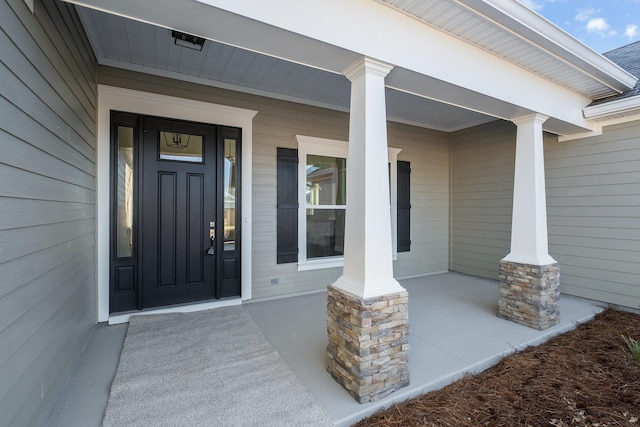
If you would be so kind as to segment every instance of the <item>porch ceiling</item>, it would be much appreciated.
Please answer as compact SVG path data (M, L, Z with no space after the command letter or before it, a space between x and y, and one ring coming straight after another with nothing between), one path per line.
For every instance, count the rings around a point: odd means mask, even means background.
M349 82L340 74L360 57L367 56L393 64L394 68L387 77L387 113L390 120L446 131L461 129L500 118L510 120L532 113L539 113L551 117L544 125L546 131L566 135L592 130L595 126L584 118L581 110L595 99L615 94L636 83L633 77L514 0L372 0L300 2L296 0L280 0L276 3L259 0L176 0L160 4L147 0L108 2L104 0L66 0L80 5L78 10L100 63L155 74L346 111L349 105ZM208 38L203 52L194 52L172 45L171 28Z
M97 10L77 6L78 12L100 64L254 94L342 111L349 112L350 94L350 83L343 75L285 60L207 39L201 52L175 45L169 29ZM492 121L493 117L426 98L387 88L386 95L388 120L448 132Z

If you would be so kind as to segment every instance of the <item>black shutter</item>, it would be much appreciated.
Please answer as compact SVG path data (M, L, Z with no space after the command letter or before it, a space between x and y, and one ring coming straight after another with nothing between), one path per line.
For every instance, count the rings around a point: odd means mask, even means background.
M277 264L297 262L298 258L298 238L297 234L298 228L298 150L294 149L281 148L277 148Z
M411 174L410 162L402 161L397 161L397 252L404 252L410 251L411 240L410 237L410 211L411 207L410 200L410 172Z

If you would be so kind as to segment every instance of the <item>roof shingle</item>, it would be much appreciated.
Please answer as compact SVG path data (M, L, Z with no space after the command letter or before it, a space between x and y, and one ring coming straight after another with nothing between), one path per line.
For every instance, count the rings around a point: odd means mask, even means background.
M631 74L639 79L634 88L617 95L594 101L591 105L597 105L612 101L636 96L640 96L640 41L637 41L602 54L607 58Z

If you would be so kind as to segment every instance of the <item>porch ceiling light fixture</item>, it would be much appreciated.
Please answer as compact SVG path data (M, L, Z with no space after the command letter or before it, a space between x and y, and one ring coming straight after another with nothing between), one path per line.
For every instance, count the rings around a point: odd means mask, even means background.
M190 135L187 135L187 140L183 142L183 135L179 133L173 133L172 135L172 139L170 142L167 138L167 134L171 132L164 132L164 136L165 144L170 147L179 148L184 148L188 147L189 142L190 138Z
M174 44L183 47L199 51L202 51L204 45L205 39L197 36L173 30L172 31L172 36L174 39Z

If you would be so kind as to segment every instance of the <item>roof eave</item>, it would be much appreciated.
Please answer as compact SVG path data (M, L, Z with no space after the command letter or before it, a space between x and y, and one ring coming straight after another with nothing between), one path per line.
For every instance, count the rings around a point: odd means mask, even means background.
M583 114L585 118L593 123L594 125L591 131L567 135L559 135L558 142L565 142L585 138L594 137L602 135L604 131L604 127L625 123L640 121L640 95L638 96L615 100L600 104L587 107L583 109Z
M499 24L521 37L571 64L578 69L607 86L617 93L621 93L634 87L638 79L619 66L600 54L596 52L543 17L517 1L509 0L456 0L492 19Z
M605 122L613 120L618 120L622 118L629 118L629 120L636 120L640 119L640 95L612 101L584 108L583 113L586 119L598 122Z

